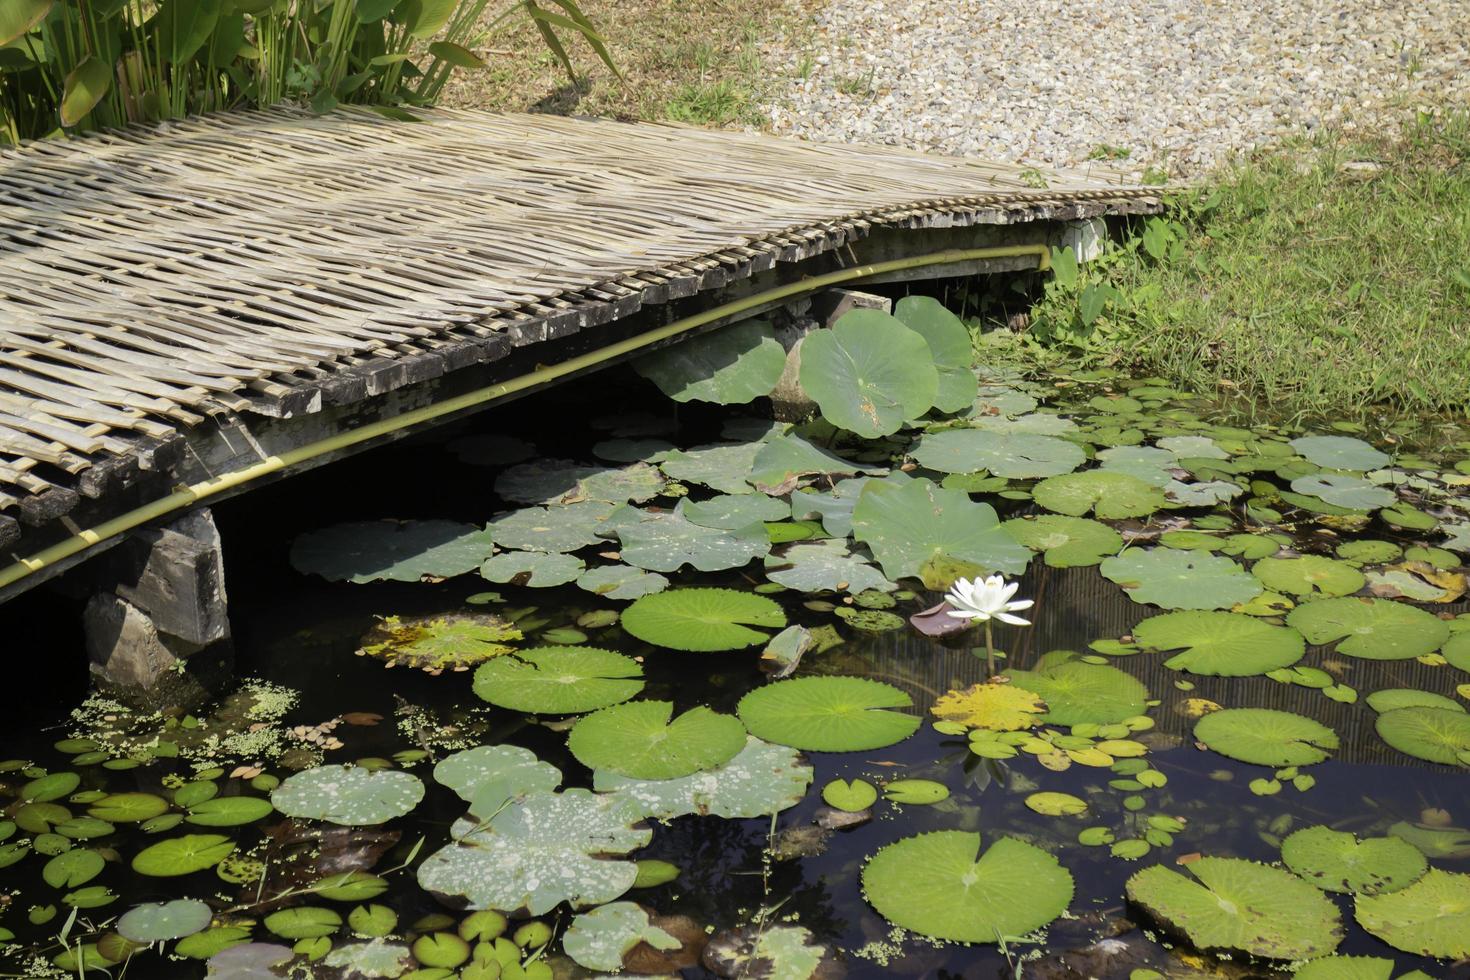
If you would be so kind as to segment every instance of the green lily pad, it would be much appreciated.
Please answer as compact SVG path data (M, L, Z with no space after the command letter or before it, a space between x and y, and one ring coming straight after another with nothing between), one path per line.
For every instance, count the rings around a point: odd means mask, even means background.
M456 821L449 830L454 842L429 855L417 868L419 886L435 894L460 898L471 908L543 915L564 901L577 908L611 902L632 887L637 875L636 863L619 858L647 844L652 834L641 822L642 812L632 800L620 794L594 794L582 788L556 793L534 793L489 818L467 818Z
M1170 452L1180 459L1207 460L1224 460L1229 458L1229 454L1216 443L1214 439L1204 436L1172 436L1157 440L1156 445L1160 448Z
M870 590L892 592L898 587L864 559L851 553L846 540L833 538L809 543L796 543L789 546L779 555L768 555L765 560L766 574L769 579L787 587L806 592L839 591L855 594Z
M270 801L259 797L244 796L215 797L199 803L189 808L185 821L198 826L217 827L243 826L263 819L274 811Z
M76 848L56 855L47 862L42 871L43 880L52 887L58 889L69 889L76 888L100 874L105 866L105 860L99 852L85 848Z
M50 802L69 795L80 785L81 779L79 774L72 772L57 772L38 777L27 782L20 788L19 799L27 803L37 803Z
M1067 816L1084 814L1088 808L1085 800L1069 794L1058 792L1039 792L1028 795L1024 802L1028 809L1046 816Z
M665 951L680 949L683 944L681 940L653 923L647 911L634 902L620 901L605 905L575 917L562 939L563 949L567 956L588 970L616 972L624 969L624 956L641 944Z
M1300 715L1271 709L1241 708L1215 711L1203 716L1196 725L1194 735L1196 739L1221 755L1247 763L1275 767L1308 765L1324 761L1339 744L1336 733L1326 726Z
M754 470L755 460L764 443L757 441L740 443L720 444L698 447L688 450L676 450L665 455L660 465L664 473L671 478L682 482L703 485L725 494L750 494L756 492L746 479Z
M563 459L545 459L516 464L500 474L494 484L495 493L507 501L528 504L561 505L587 501L621 504L630 501L642 503L657 495L663 489L664 481L655 467L645 463L635 463L619 468L586 465Z
M233 852L236 844L227 837L219 835L185 835L160 841L141 850L132 858L131 867L137 873L154 877L169 877L186 875L213 867Z
M1029 562L1030 552L1002 528L992 506L974 502L964 491L943 489L926 480L890 477L868 481L854 509L852 523L854 537L868 546L888 579L894 581L907 577L921 577L924 564L941 557L973 563L991 571L1019 576Z
M1091 511L1100 519L1120 519L1145 516L1167 505L1167 499L1161 490L1138 478L1125 473L1096 469L1050 477L1037 484L1032 490L1034 502L1050 511L1080 518Z
M716 976L740 978L744 980L825 980L842 975L836 951L818 942L809 930L800 926L763 923L758 926L746 926L716 933L705 948L702 960Z
M974 355L974 347L969 331L958 317L932 296L910 295L899 300L894 307L894 317L925 339L938 374L938 384L933 400L934 407L943 412L958 412L971 406L977 396L978 382L971 368Z
M1105 560L1099 565L1102 575L1123 587L1133 601L1174 609L1198 610L1227 608L1250 600L1263 591L1262 584L1232 559L1201 552L1185 552L1167 548L1133 549Z
M342 916L333 909L319 906L299 906L279 910L264 917L263 924L270 932L284 939L297 940L325 937L337 931L342 925Z
M634 370L651 381L676 402L701 401L725 405L746 403L770 393L780 379L786 360L786 351L775 337L773 325L766 319L750 319L687 339L632 361Z
M902 805L931 805L949 798L951 792L944 784L933 780L921 779L899 779L886 782L883 787L884 799Z
M1231 612L1207 611L1187 611L1164 614L1144 620L1134 629L1134 641L1142 649L1161 652L1180 651L1164 662L1169 668L1207 676L1251 676L1290 666L1302 658L1305 646L1302 636L1293 629L1270 625L1254 617Z
M1435 868L1404 889L1374 896L1358 896L1355 905L1355 918L1365 930L1397 949L1420 955L1452 960L1462 960L1470 956L1470 874L1448 872Z
M356 766L325 765L292 774L271 793L271 804L284 815L304 819L315 819L346 826L377 825L408 813L423 799L424 785L415 775L397 770L373 770Z
M1000 838L981 854L981 835L959 831L939 831L902 839L879 850L862 870L864 896L883 917L898 926L930 937L961 942L997 943L1044 926L1060 916L1070 904L1074 889L1073 877L1047 851L1011 838Z
M509 710L540 714L575 714L598 709L627 700L644 688L642 665L630 657L608 650L584 646L533 648L488 661L477 669L473 683L474 693L483 700Z
M1290 485L1295 493L1316 497L1332 506L1354 511L1368 511L1393 505L1399 499L1393 491L1380 487L1363 478L1346 474L1320 473L1293 479Z
M1376 957L1332 955L1311 960L1302 965L1294 974L1294 980L1392 980L1394 964L1392 960ZM1406 975L1404 980L1421 980L1411 975Z
M1360 590L1366 583L1364 575L1349 563L1313 555L1290 558L1261 558L1250 570L1270 591L1309 598L1347 596Z
M582 559L563 553L512 551L492 556L481 565L480 574L486 581L538 588L559 586L574 581L583 573L585 565Z
M790 516L790 506L783 501L760 494L724 494L702 502L685 502L683 510L684 516L690 521L701 526L726 530L736 530L757 523L774 522L783 520Z
M622 544L621 557L627 564L650 571L673 572L687 565L701 571L715 571L740 567L767 554L771 546L764 525L756 522L734 530L705 527L688 520L684 511L687 501L680 501L671 513L643 512L628 516L614 526Z
M120 917L116 925L117 932L128 941L144 944L182 938L200 932L209 927L214 914L210 905L196 899L178 899L169 902L135 906Z
M195 959L207 960L224 950L248 942L251 935L250 928L221 926L210 928L182 939L176 945L173 951L175 955Z
M593 773L593 786L600 792L610 792L633 801L644 815L661 821L692 814L707 815L733 819L749 819L777 813L801 802L813 778L813 770L795 749L748 736L744 748L730 761L714 769L671 780L636 780L599 769Z
M523 638L521 631L512 624L492 615L478 614L449 614L404 619L397 616L384 617L366 633L360 642L360 653L396 666L427 670L449 670L472 666L515 649L510 644Z
M980 429L967 428L942 430L924 435L911 454L922 466L944 473L969 473L987 471L996 476L1011 479L1032 479L1070 473L1083 463L1086 457L1082 448L1072 441L1048 436L1001 433Z
M1426 857L1413 845L1397 837L1380 837L1358 840L1354 835L1318 825L1294 832L1282 841L1282 861L1294 872L1323 891L1369 895L1396 891L1419 879L1428 868Z
M93 802L87 810L91 816L113 823L140 823L154 818L166 812L169 808L168 802L161 797L149 793L133 792L126 792L107 795Z
M374 938L368 941L345 943L331 949L321 961L324 966L342 971L343 976L370 978L394 978L409 975L415 965L415 959L410 949L402 943L392 942L382 938ZM426 970L422 973L431 975L431 971Z
M471 813L486 816L495 814L506 801L521 799L533 793L554 791L561 782L563 774L555 767L538 759L530 750L511 745L486 745L463 750L446 757L436 764L433 773L436 781L452 790L462 799L469 803Z
M1034 518L1017 518L1005 521L1001 526L1019 542L1032 550L1042 552L1046 565L1060 568L1098 565L1104 558L1118 554L1123 545L1121 535L1110 527L1094 520L1060 515L1042 515Z
M1337 907L1313 886L1282 869L1235 858L1204 857L1184 866L1185 874L1160 864L1141 870L1129 879L1125 888L1129 899L1146 909L1156 919L1187 936L1196 947L1206 950L1236 950L1267 958L1287 960L1302 959L1331 953L1343 938Z
M513 511L490 522L486 528L497 546L502 548L541 552L568 552L600 543L602 539L596 533L599 525L614 510L614 504L603 501L588 500L554 507L528 507Z
M849 780L835 779L824 786L822 792L822 800L833 808L847 812L860 812L872 806L877 801L877 790L873 784L861 779Z
M595 567L583 573L576 581L577 586L594 594L617 600L632 600L665 590L670 582L662 575L625 565L614 564Z
M1290 440L1290 447L1315 465L1327 469L1364 471L1384 466L1390 462L1391 458L1362 440L1341 436L1309 436Z
M829 451L818 447L795 434L785 433L768 436L757 454L747 481L765 494L781 496L820 477L829 478L841 475L849 476L859 472L882 473L882 469L873 469L840 457Z
M568 735L568 749L588 769L609 771L635 779L662 780L678 778L720 766L733 758L745 746L746 732L737 718L697 706L674 718L672 701L632 701L599 710L580 719Z
M1379 736L1392 747L1413 757L1447 765L1470 766L1470 714L1459 710L1439 707L1406 707L1384 712L1376 719L1375 728Z
M824 418L834 425L869 439L895 433L906 420L919 418L932 407L939 388L939 376L927 340L891 316L876 310L856 309L842 316L831 329L816 331L802 340L799 379L802 388L818 405Z
M1350 540L1337 546L1336 553L1341 559L1361 565L1390 562L1400 558L1403 552L1400 546L1390 542L1378 540Z
M879 749L908 738L917 728L921 719L889 709L912 706L909 696L893 686L864 678L840 676L818 676L777 681L747 693L738 704L738 714L750 732L760 738L807 751L847 752Z
M1130 674L1109 665L1091 664L1079 660L1054 658L1050 654L1033 670L1008 669L1004 673L1015 687L1033 692L1045 703L1047 711L1038 718L1042 723L1070 726L1080 724L1115 724L1144 713L1149 694L1146 687Z
M1368 706L1377 713L1382 713L1402 708L1415 707L1425 707L1440 708L1462 712L1466 710L1463 705L1449 697L1431 692L1414 689L1386 689L1370 693L1365 699Z
M475 571L494 550L491 533L473 526L449 521L375 521L336 525L299 536L292 544L290 564L303 574L317 574L330 581L347 581L358 584L382 580L409 581L447 578Z
M1402 603L1384 599L1364 599L1347 597L1320 600L1299 606L1288 615L1287 623L1301 632L1309 643L1321 645L1341 640L1337 647L1337 653L1368 659L1387 660L1409 659L1434 652L1450 637L1449 626L1430 613Z
M640 598L624 611L621 625L629 634L645 642L678 650L706 652L739 649L769 640L770 636L757 628L779 628L786 625L786 617L780 606L766 597L729 589L690 588L674 590Z
M820 520L823 528L829 535L838 538L849 537L852 532L852 514L864 488L870 480L868 476L839 481L830 491L794 493L790 496L791 514L793 521Z

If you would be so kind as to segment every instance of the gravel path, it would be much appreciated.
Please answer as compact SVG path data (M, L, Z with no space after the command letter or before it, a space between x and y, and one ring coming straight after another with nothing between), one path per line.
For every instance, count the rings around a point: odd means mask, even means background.
M1441 0L1428 4L1383 0L1046 0L826 0L800 50L778 39L766 55L795 79L769 109L775 131L816 139L875 142L1008 161L1069 165L1127 150L1126 167L1161 166L1173 176L1200 173L1238 151L1325 125L1368 126L1393 116L1376 111L1391 104L1429 107L1470 103L1470 0Z

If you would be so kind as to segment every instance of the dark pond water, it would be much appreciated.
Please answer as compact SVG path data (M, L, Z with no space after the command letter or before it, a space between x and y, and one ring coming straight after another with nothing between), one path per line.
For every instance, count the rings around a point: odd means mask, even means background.
M1149 864L1184 867L1193 854L1279 863L1284 836L1320 824L1368 838L1402 831L1425 846L1434 869L1469 874L1470 783L1464 769L1412 759L1376 737L1374 709L1271 678L1198 676L1168 669L1159 654L1143 653L1108 660L1147 685L1153 727L1136 735L1165 786L1118 790L1112 769L1079 764L1054 772L1027 755L996 762L970 752L967 739L923 725L906 741L870 751L806 754L815 776L806 797L773 820L686 816L653 825L652 842L632 856L677 865L675 880L626 895L661 916L688 916L700 938L748 925L801 926L850 977L1097 977L1285 976L1280 961L1200 954L1125 898L1125 882ZM363 829L284 821L279 814L234 827L164 826L151 833L120 821L108 831L12 828L6 844L30 847L0 872L0 926L16 943L0 954L0 975L35 976L67 946L105 941L87 976L125 972L104 960L118 915L135 905L191 897L211 905L215 926L288 948L298 940L271 934L264 917L292 905L326 906L345 916L363 902L273 896L349 869L389 869L443 846L466 804L429 776L434 761L475 744L517 744L562 770L566 786L591 786L591 773L566 750L565 727L487 705L471 692L472 672L392 670L356 651L379 617L491 612L517 621L531 646L548 630L581 630L588 644L641 657L648 682L641 697L734 713L742 695L769 682L757 664L759 648L700 654L661 649L628 636L619 625L577 626L584 613L626 607L570 585L541 589L485 582L473 573L436 583L334 583L293 570L288 551L296 535L338 522L383 518L459 520L479 524L506 507L491 490L497 469L460 462L446 446L471 432L520 432L546 456L586 459L596 438L576 420L596 416L610 399L633 407L647 392L635 379L614 376L593 391L571 389L485 414L466 429L424 437L253 493L215 509L225 541L238 663L253 716L174 719L164 738L184 746L182 753L118 771L102 764L150 741L157 726L94 703L70 714L81 695L62 674L52 708L46 690L24 690L32 714L17 716L1 750L0 803L14 820L29 782L44 772L80 774L79 784L53 802L82 817L99 794L142 793L169 799L187 783L213 782L221 797L269 795L257 776L284 778L303 765L375 760L422 777L427 796L408 816ZM859 879L866 859L894 841L937 830L977 831L986 843L1009 835L1054 853L1076 882L1066 917L1005 947L937 942L896 929L865 900ZM797 676L847 675L874 678L907 692L921 716L939 696L986 680L976 632L933 640L910 628L868 633L833 618L841 596L774 593L793 625L836 626L842 643L803 657ZM1126 637L1157 608L1134 601L1093 567L1050 568L1037 558L1022 577L1019 595L1035 599L1032 627L997 629L1009 666L1027 668L1048 650L1086 651L1093 641ZM1329 761L1305 768L1316 784L1299 791L1288 774L1272 796L1251 789L1273 771L1202 748L1191 734L1202 702L1298 713L1333 728L1342 744ZM1453 699L1470 675L1428 659L1362 660L1313 647L1306 661L1359 693L1408 688ZM930 805L877 802L865 823L830 831L820 789L834 779L930 779L946 786L949 798ZM169 878L135 874L130 858L163 837L187 832L223 834L237 849L225 866ZM464 918L417 887L411 870L388 874L389 890L368 900L396 913L392 935L411 940ZM1337 953L1393 959L1395 976L1416 968L1434 977L1470 977L1470 967L1399 951L1354 923L1352 896L1335 894L1345 935ZM1184 828L1133 861L1077 841L1083 828L1105 827L1117 840L1144 836L1151 816L1179 818ZM165 958L173 941L133 952L128 977L203 977L203 958ZM676 427L679 446L709 442L728 413L668 407L647 403ZM46 879L55 854L95 850L106 866L80 885ZM751 588L765 581L758 563L742 571L670 574L676 585ZM1045 816L1025 804L1038 791L1071 794L1089 803L1084 816ZM8 611L18 631L76 612L67 600L40 598L30 610ZM44 648L58 662L77 659L79 638L64 630ZM804 969L756 962L740 975L805 977ZM86 737L104 746L91 757L53 748L59 740ZM1360 535L1412 544L1422 535L1375 525ZM893 611L905 616L939 600L938 592L899 599ZM303 954L293 968L323 977L375 974L308 964ZM577 970L553 945L536 959L569 976ZM1035 511L1029 500L992 498L1005 516ZM564 905L538 918L560 933L574 915ZM1307 518L1291 526L1298 545L1325 530ZM1444 620L1465 611L1464 602L1425 605ZM200 733L243 735L232 742L199 748ZM327 945L355 942L345 926L326 935ZM683 976L713 976L702 966L690 966Z

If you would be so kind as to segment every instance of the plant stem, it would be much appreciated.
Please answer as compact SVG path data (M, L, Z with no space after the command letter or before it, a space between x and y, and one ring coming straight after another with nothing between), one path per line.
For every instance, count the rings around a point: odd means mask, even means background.
M985 642L987 657L987 666L988 676L994 677L995 672L995 656L992 633L992 622L989 618L984 621Z

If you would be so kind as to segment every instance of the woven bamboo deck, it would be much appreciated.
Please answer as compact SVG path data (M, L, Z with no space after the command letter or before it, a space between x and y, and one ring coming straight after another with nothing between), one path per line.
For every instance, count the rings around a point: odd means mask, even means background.
M150 472L165 474L189 431L240 412L285 418L347 403L591 326L848 244L881 227L944 227L1151 209L1157 190L1123 186L1109 173L1049 172L1045 189L1019 168L876 148L810 144L684 127L448 111L427 112L420 123L389 122L371 112L346 110L323 116L287 110L207 117L0 151L0 520L8 529L45 524Z

